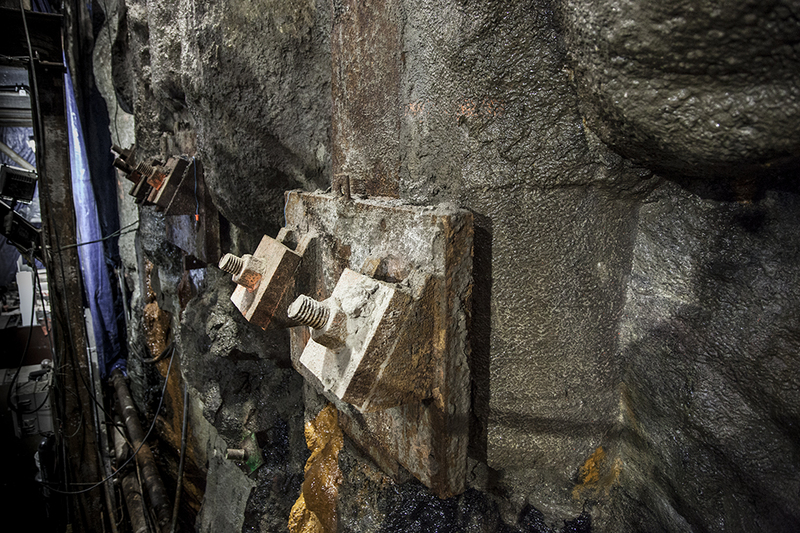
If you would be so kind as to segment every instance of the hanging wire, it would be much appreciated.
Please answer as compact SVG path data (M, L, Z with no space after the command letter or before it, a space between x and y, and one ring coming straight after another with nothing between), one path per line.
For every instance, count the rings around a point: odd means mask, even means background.
M171 522L170 533L176 533L178 515L179 513L181 496L183 484L183 476L185 465L187 441L188 441L188 420L189 394L188 387L185 381L183 383L183 409L181 437L180 455L177 476L177 481L176 494L174 500L173 512Z
M195 225L199 224L199 201L197 191L198 182L197 181L197 165L195 157L193 155L192 159L192 163L194 171L194 193L196 206L195 219Z
M58 249L61 251L72 248L77 248L83 246L100 242L134 232L138 230L138 225L135 229L131 226L137 225L140 222L137 220L104 237L95 240L72 244L64 246Z
M88 488L77 491L63 491L49 487L48 489L60 494L64 494L73 495L88 492L100 486L120 473L124 467L128 465L136 456L144 445L149 437L155 426L158 415L162 408L164 399L166 395L166 390L170 374L174 359L174 352L173 350L165 377L160 400L152 422L148 431L139 446L125 462L117 468L115 472L109 476L95 483Z
M38 79L25 8L22 0L19 0L19 6L28 52L28 65L33 91L31 95L34 127L36 138L42 141L44 137L44 128L40 103L40 95L38 89ZM43 254L43 258L47 262L48 270L53 271L58 270L62 287L67 288L64 260L60 247L61 242L59 229L52 212L51 202L46 200L45 204L47 225L52 229L53 248L58 251L58 268L50 264L48 254ZM64 310L55 305L54 315L61 326L61 331L65 331L68 343L65 353L71 353L76 357L74 335L69 319L63 316ZM47 169L46 142L36 142L36 154L37 168L42 185L47 185ZM67 466L66 453L61 440L60 456L65 470L65 480ZM56 406L61 422L64 418L58 400ZM78 395L78 405L82 418L83 401ZM47 190L42 190L43 197L47 199ZM59 363L59 370L61 364L66 364L66 361ZM82 423L77 429L82 429Z

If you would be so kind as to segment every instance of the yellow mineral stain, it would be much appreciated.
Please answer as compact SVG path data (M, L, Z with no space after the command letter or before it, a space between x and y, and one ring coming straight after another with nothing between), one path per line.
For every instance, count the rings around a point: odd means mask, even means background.
M290 533L325 533L323 527L315 513L308 510L302 491L299 497L291 509L288 526Z
M587 459L580 469L580 480L573 490L573 498L577 500L586 497L598 497L603 493L607 496L613 486L617 484L622 471L622 461L618 456L612 462L604 449L601 445Z
M312 453L305 466L305 477L300 496L291 510L288 525L290 533L335 533L337 529L337 521L336 500L342 477L338 467L338 455L343 445L343 436L338 423L338 412L332 404L328 404L317 416L305 425L305 436L307 445Z

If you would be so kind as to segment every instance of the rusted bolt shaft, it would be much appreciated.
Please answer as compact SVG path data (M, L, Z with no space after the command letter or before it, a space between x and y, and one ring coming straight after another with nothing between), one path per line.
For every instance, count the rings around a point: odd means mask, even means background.
M224 271L229 273L235 276L240 274L244 268L244 259L230 253L226 253L222 258L219 263L219 268Z
M329 308L325 305L305 295L300 295L289 307L287 313L289 319L310 327L314 329L322 329L328 321L330 312Z

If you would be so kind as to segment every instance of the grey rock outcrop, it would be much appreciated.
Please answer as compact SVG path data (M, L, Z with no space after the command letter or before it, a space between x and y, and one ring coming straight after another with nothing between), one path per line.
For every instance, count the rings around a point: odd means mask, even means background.
M618 0L599 2L564 0L560 5L573 72L588 127L621 154L667 174L709 178L771 175L777 170L796 172L800 164L800 6L796 1L745 2L701 0L673 2Z
M330 119L330 51L328 45L328 4L320 1L283 2L266 0L202 6L187 2L169 3L130 1L127 6L128 47L115 63L116 83L122 101L132 100L136 114L137 144L142 155L151 157L163 152L196 154L204 161L205 177L218 210L229 220L254 232L274 233L282 223L283 192L288 189L326 187L330 166L329 141Z

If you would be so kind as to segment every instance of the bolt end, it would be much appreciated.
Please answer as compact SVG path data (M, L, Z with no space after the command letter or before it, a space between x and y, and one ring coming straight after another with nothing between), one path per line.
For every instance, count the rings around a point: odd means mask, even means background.
M229 460L244 461L247 457L247 452L243 449L226 449L226 459Z
M244 268L244 260L234 254L228 253L220 260L219 264L219 268L224 271L229 273L235 276L240 275Z
M328 321L330 312L327 306L305 295L301 295L288 307L287 314L289 319L310 327L314 329L322 329Z

